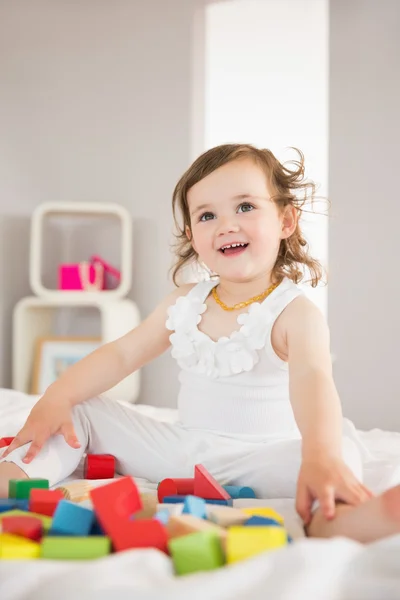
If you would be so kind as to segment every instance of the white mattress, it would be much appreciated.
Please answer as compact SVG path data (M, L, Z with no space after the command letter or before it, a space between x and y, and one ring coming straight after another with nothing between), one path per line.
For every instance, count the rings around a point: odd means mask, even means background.
M400 535L365 547L345 539L315 540L303 538L300 525L291 500L278 499L258 502L273 507L284 515L289 532L296 538L295 543L284 549L260 555L252 559L208 573L202 573L180 578L174 576L170 558L155 550L133 550L120 553L95 561L0 561L0 600L39 600L83 598L87 600L109 600L111 595L118 600L171 598L175 600L200 599L229 599L244 598L254 600L268 597L277 600L399 600L400 594ZM369 432L358 432L371 458L371 467L366 469L366 483L376 491L400 482L400 434L376 430ZM35 399L16 392L0 389L0 437L14 434L23 423ZM176 411L138 405L136 409L164 420L174 420ZM142 490L154 490L155 486L143 480L136 480ZM77 479L81 474L79 470L70 479Z

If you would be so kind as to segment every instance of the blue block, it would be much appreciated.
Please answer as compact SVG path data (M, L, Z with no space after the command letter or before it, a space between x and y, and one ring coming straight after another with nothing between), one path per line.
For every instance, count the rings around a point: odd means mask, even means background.
M29 511L29 499L18 499L16 500L15 501L15 508L19 509L20 510Z
M221 499L205 499L205 502L208 504L218 505L231 506L233 505L233 500L232 498L227 500Z
M104 536L106 535L100 524L96 518L95 518L92 526L89 533L89 536Z
M168 523L170 516L169 510L167 509L161 509L155 514L153 518L159 521L164 525L165 525Z
M163 500L163 503L184 503L187 496L183 495L172 495L170 496L165 496ZM232 506L233 502L232 498L228 500L220 499L203 499L207 505L208 504L223 505Z
M255 492L252 488L245 486L239 486L225 485L227 486L222 486L227 493L231 496L232 499L247 498L256 498Z
M3 512L11 510L13 510L16 506L15 501L16 503L15 499L9 498L11 499L0 499L0 513Z
M94 512L91 510L73 503L66 500L61 500L58 504L53 516L53 519L49 534L50 535L84 536L88 536L91 529L94 523L95 517Z
M288 533L287 535L287 540L288 544L294 543L293 539Z
M273 526L282 527L282 526L279 522L274 519L271 518L255 515L251 517L244 523L244 526Z
M184 501L184 505L182 513L185 514L190 514L197 517L202 519L206 518L206 501L202 498L191 495L187 495Z

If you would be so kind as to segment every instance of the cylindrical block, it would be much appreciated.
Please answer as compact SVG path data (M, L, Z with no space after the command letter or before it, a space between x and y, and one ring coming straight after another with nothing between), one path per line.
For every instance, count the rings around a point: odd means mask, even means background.
M183 495L194 495L194 478L168 478L161 481L158 486L158 499L161 504L165 496Z
M228 492L232 499L247 498L256 498L255 492L252 488L245 486L235 486L227 485L222 487Z
M107 454L97 455L92 454L88 454L85 461L84 478L87 479L104 479L113 478L115 473L115 457L111 455Z

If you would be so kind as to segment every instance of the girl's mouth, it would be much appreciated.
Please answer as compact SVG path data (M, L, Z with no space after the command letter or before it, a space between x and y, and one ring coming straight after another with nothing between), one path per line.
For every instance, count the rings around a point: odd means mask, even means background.
M221 247L219 250L224 256L228 256L237 255L243 253L249 244L247 243L233 243L231 244L227 244Z

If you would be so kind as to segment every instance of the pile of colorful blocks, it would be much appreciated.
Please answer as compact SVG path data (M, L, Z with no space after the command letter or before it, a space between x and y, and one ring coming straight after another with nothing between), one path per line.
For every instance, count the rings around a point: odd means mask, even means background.
M255 498L253 489L230 486L221 486L202 465L196 465L193 479L165 479L159 483L157 496L150 494L141 494L131 477L122 477L89 490L91 508L66 499L62 488L49 490L49 482L44 479L11 480L9 487L9 499L0 500L0 559L93 559L133 548L155 548L171 556L177 575L219 568L227 563L233 563L265 551L282 547L290 542L282 517L272 509L263 507L233 508L232 503L234 498ZM100 468L96 473L102 475Z

